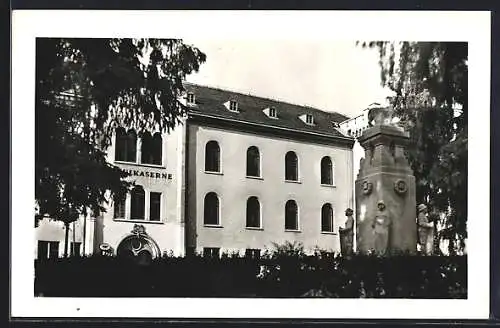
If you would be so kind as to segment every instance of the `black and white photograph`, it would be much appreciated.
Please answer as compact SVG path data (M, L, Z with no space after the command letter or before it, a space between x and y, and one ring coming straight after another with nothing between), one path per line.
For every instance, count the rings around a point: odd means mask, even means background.
M13 59L13 193L12 236L12 300L18 313L33 316L51 316L260 317L375 317L382 318L487 316L489 276L489 26L487 13L429 14L427 27L417 32L410 27L427 14L367 13L295 13L287 12L263 13L199 12L139 13L135 22L127 24L131 13L96 15L91 28L84 13L26 13L14 17L13 53L23 53L24 59ZM53 18L40 32L26 21L39 22ZM59 28L73 18L74 28L63 31ZM299 17L307 19L308 27L294 25ZM271 20L281 26L269 31ZM24 118L29 126L15 125Z

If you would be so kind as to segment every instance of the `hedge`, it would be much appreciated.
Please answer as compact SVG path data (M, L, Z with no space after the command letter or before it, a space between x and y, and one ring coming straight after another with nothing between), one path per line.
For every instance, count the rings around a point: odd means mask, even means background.
M467 256L423 256L397 255L390 257L380 257L365 255L354 255L350 257L342 257L338 255L318 254L311 256L292 254L276 254L267 258L253 259L237 256L211 259L199 256L185 257L163 257L143 266L115 257L94 256L85 258L72 258L35 261L35 277L34 292L36 296L57 297L223 297L286 298L309 297L354 298L467 298Z

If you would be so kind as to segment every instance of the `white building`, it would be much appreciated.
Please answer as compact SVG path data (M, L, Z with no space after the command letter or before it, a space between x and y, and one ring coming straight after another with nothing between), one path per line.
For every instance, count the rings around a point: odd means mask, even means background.
M117 129L112 146L108 150L108 161L129 172L137 187L123 200L116 200L101 217L86 219L85 255L108 248L115 253L154 257L170 252L177 255L195 252L216 256L224 252L238 252L258 256L262 250L287 241L301 242L309 253L318 248L329 251L340 251L338 227L344 225L346 207L354 208L353 188L354 180L353 168L360 160L353 160L353 138L339 129L339 123L348 121L343 115L303 106L188 83L184 100L190 111L184 122L168 134L162 133L139 135L134 131ZM37 229L37 254L62 254L65 228L46 220ZM83 221L79 220L74 226L74 243L83 241Z

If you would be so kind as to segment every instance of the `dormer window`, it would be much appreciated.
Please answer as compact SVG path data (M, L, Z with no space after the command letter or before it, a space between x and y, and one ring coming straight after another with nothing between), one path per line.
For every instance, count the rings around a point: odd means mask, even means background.
M312 114L303 114L299 116L299 119L303 121L305 124L310 125L314 125L314 121L313 116Z
M262 111L270 118L277 119L277 111L275 107L267 107Z
M187 94L187 104L192 105L196 104L195 103L195 97L194 93L191 93L191 92Z
M273 118L276 118L277 117L276 112L276 108L274 107L270 107L269 110L269 116Z
M313 124L313 116L310 114L306 114L306 123L309 124Z
M230 100L229 105L229 110L232 111L237 112L238 110L238 103L234 100Z

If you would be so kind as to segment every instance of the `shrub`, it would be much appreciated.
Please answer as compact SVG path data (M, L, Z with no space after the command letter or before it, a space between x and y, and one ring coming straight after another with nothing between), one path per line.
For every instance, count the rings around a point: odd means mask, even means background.
M259 259L252 259L233 254L218 259L206 258L201 256L183 257L165 256L152 262L149 266L142 266L114 257L95 256L84 258L73 258L39 261L35 261L35 295L75 297L111 297L115 296L138 297L298 297L379 298L467 298L467 256L415 256L400 254L385 258L368 255L355 255L345 258L337 254L321 252L309 256L305 255L298 244L288 244L275 249Z

